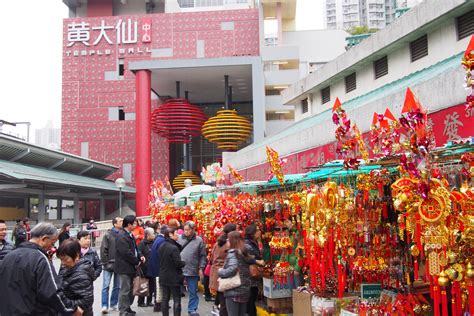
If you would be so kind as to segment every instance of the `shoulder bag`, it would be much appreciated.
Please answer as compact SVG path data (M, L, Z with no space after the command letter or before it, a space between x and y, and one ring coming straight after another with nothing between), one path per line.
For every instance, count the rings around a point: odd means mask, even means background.
M237 273L233 276L229 278L218 278L218 283L219 283L218 287L218 291L220 292L224 292L238 287L241 286L241 280L239 271L237 269Z
M149 295L149 285L148 280L144 275L142 269L139 267L137 267L137 275L133 280L133 295L135 296L139 296L144 297Z

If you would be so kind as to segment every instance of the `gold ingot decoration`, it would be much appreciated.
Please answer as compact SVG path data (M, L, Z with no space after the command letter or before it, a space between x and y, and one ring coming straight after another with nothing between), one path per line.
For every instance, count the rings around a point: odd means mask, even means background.
M252 126L246 117L237 115L237 110L227 110L223 109L218 111L216 116L209 118L204 124L202 130L202 134L209 142L217 144L218 149L232 151L236 151L239 145L246 141L250 136L252 132Z
M185 188L185 186L184 182L187 178L191 180L193 185L196 185L201 184L201 179L193 173L190 171L182 171L182 173L175 178L174 179L172 185L173 183L173 188L177 191L178 191Z

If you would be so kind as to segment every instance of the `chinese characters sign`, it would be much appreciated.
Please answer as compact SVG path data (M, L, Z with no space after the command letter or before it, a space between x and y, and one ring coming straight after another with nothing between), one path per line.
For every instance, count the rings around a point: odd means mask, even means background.
M80 56L103 55L110 55L114 44L128 44L151 43L152 39L152 26L150 17L142 17L139 24L136 19L119 19L113 24L108 23L104 20L101 20L99 25L93 26L88 22L82 21L78 22L74 21L67 24L67 47L74 50L65 52L67 56ZM142 49L138 48L126 48L119 49L119 54L129 53L147 53L151 52L149 48ZM105 48L100 50L90 49L104 42L112 48L109 49Z

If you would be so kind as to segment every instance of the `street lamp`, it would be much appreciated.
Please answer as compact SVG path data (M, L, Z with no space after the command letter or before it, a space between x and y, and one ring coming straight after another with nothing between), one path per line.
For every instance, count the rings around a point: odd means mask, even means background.
M119 187L119 207L120 217L122 217L122 189L125 187L126 183L125 179L121 178L119 178L115 180L115 184L118 189Z

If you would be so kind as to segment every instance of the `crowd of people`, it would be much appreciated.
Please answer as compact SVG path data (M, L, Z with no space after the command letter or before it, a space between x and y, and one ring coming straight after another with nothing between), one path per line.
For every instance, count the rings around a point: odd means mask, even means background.
M153 306L153 310L167 316L172 309L174 315L181 315L181 300L185 293L189 295L187 314L191 316L199 316L198 310L199 304L198 285L200 281L204 285L206 301L214 301L212 315L231 316L256 315L256 302L260 280L251 276L250 265L264 265L259 246L260 232L255 223L247 227L244 232L238 230L238 225L231 223L226 224L212 249L207 249L205 241L197 234L195 222L187 221L183 225L175 218L166 223L143 222L132 215L117 217L112 220L113 227L101 238L100 257L93 246L97 227L89 229L90 222L87 228L78 232L75 237L71 236L71 223L65 223L60 230L50 223L39 223L30 231L27 218L16 225L14 234L14 245L6 240L7 229L4 221L0 220L0 304L0 315L93 315L94 290L93 283L102 274L102 288L101 297L102 315L112 311L119 311L119 315L136 315L131 306L134 300L134 280L138 274L143 276L148 284L146 296L138 295L138 307ZM240 278L238 284L223 289L222 282ZM62 264L57 274L53 263L54 253ZM54 246L58 240L59 244L57 251ZM170 299L174 302L170 308Z

